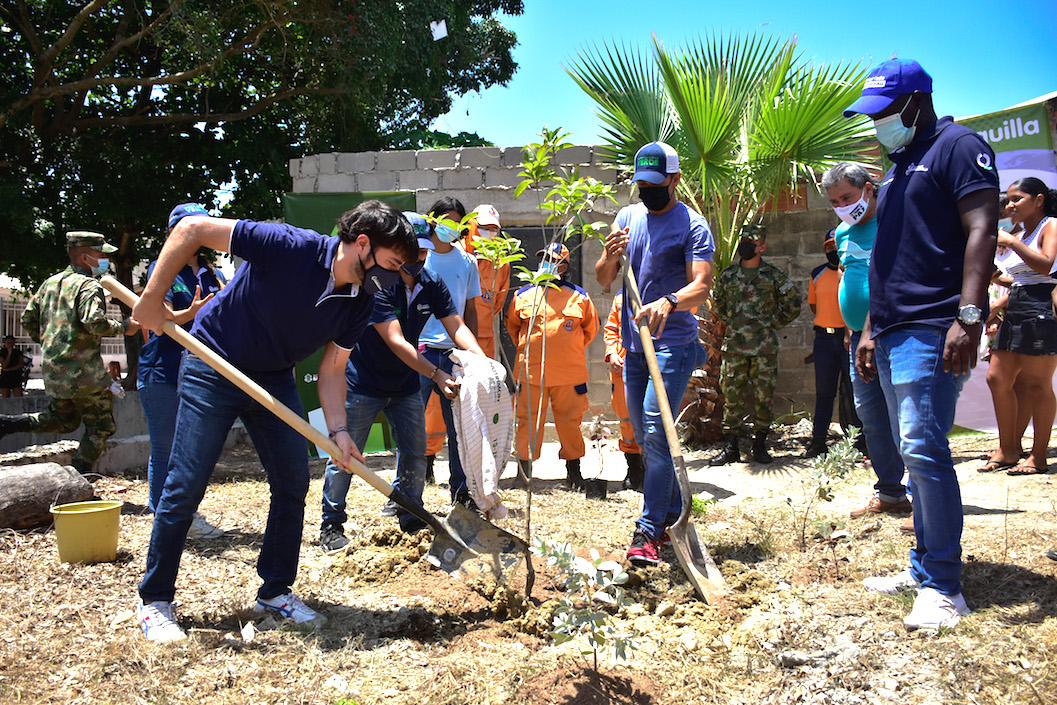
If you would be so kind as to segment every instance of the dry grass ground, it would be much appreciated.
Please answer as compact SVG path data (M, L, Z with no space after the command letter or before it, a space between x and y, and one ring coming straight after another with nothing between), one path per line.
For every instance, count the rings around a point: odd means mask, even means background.
M377 514L383 498L359 482L350 493L349 551L325 557L317 545L322 465L314 462L297 592L330 619L323 631L311 634L269 628L249 611L257 584L254 566L269 497L253 450L242 446L224 456L201 511L230 532L221 541L189 543L178 583L179 619L192 638L177 645L148 645L131 616L151 526L145 477L104 478L95 484L100 497L125 501L118 561L90 566L59 564L52 529L0 533L0 703L407 703L749 703L1057 703L1057 564L1041 555L1057 543L1057 493L1050 475L1018 478L976 474L977 457L994 438L959 440L954 445L966 503L964 592L974 613L949 633L907 633L901 624L912 600L872 595L861 588L861 578L903 569L911 539L898 532L899 518L849 520L846 511L865 502L873 480L865 467L837 487L837 501L812 509L812 517L845 521L853 540L831 547L815 539L799 551L793 511L804 508L802 446L791 432L779 442L774 465L707 469L703 460L713 452L688 455L696 485L721 499L696 523L734 590L728 604L715 608L697 601L675 562L636 573L627 590L637 603L613 618L623 627L638 630L640 648L625 665L607 662L603 679L594 680L577 643L555 646L545 632L556 589L554 577L540 571L529 612L518 616L496 611L487 600L419 560L429 537L405 538ZM534 532L622 558L641 500L634 492L612 492L607 502L584 500L551 478L534 500ZM429 487L426 505L441 511L447 491ZM604 462L608 477L620 476L623 459L611 452ZM393 460L385 454L370 457L372 466L386 472ZM525 495L510 489L508 506L517 507ZM521 533L522 514L516 510L508 526Z

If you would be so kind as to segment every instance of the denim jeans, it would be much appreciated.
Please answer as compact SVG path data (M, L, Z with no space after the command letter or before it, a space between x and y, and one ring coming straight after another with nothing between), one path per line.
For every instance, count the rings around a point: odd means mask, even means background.
M907 325L883 332L875 341L875 362L893 427L898 429L900 453L911 477L916 545L910 553L912 576L926 586L946 595L961 593L961 536L963 524L963 510L958 479L953 466L947 435L953 426L956 403L968 375L956 376L942 369L942 359L946 336L945 329L922 325Z
M877 496L883 501L895 503L905 498L907 489L903 486L904 464L898 448L898 427L892 423L882 387L878 378L866 383L857 374L853 355L850 364L850 372L854 394L856 411L863 425L862 430L873 469L878 479L874 486ZM854 331L851 336L850 350L855 351L861 337L861 331Z
M304 501L309 483L307 442L300 434L193 355L187 355L180 373L180 400L168 471L160 501L156 509L144 577L139 586L139 593L144 602L173 600L181 556L192 517L202 498L229 431L237 417L242 419L259 456L269 484L271 495L267 521L256 569L263 582L257 597L268 599L288 592L296 577L304 516ZM303 414L292 371L251 375L263 387L296 413Z
M643 513L636 523L637 528L653 539L659 539L667 527L676 521L682 507L682 501L659 407L656 391L643 353L633 353L629 351L625 359L624 378L628 411L637 443L642 450L645 472L643 492ZM673 414L677 414L692 372L704 356L704 351L696 342L687 345L657 349L656 354L667 397Z
M816 330L813 346L813 357L815 369L815 387L816 399L813 423L813 441L822 444L826 442L833 413L834 405L843 371L847 368L848 355L843 342L843 334L831 335Z
M420 375L421 385L420 389L423 408L428 404L430 393L437 388L443 418L447 431L449 467L450 477L449 484L452 501L456 501L458 495L467 489L466 477L458 454L458 443L453 418L451 401L441 394L433 381L424 375ZM452 372L454 365L450 357L450 350L442 350L427 347L423 354L429 361L448 374Z
M346 402L347 424L350 436L357 447L362 450L367 441L372 426L379 413L383 413L390 424L397 447L397 474L394 486L421 506L425 479L426 465L425 456L426 446L425 413L420 394L416 392L406 396L382 398L358 394L349 389ZM322 523L342 525L347 520L346 499L352 476L331 462L327 463L324 480L322 506ZM397 514L402 526L414 519L413 515L400 508Z
M148 507L151 512L155 512L160 500L167 473L169 457L172 446L179 400L177 383L146 383L138 388L140 401L144 411L150 437L151 448L148 466L148 478L149 490Z

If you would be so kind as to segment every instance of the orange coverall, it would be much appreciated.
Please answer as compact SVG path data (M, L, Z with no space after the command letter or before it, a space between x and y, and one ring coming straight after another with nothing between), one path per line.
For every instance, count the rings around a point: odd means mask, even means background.
M618 444L619 450L625 453L641 454L641 450L635 441L633 427L628 413L622 371L610 367L612 387L612 405L620 423L621 438ZM624 361L627 352L622 344L621 327L622 292L618 292L603 330L603 337L605 344L605 362Z
M599 324L597 313L587 293L581 288L563 280L556 283L558 288L526 285L516 293L507 313L506 326L518 348L514 377L520 386L518 393L518 409L517 454L520 459L529 460L530 429L535 428L535 442L531 458L540 458L546 412L549 403L561 445L560 458L570 460L582 458L587 450L579 427L589 407L587 388L588 375L586 349L598 332ZM523 377L526 341L529 348L527 371Z

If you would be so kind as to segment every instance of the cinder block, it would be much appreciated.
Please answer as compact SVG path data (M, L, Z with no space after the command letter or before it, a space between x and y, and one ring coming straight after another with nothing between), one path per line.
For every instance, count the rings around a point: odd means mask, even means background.
M298 159L290 159L288 168L289 174L292 178L297 178L300 174L300 169L301 159L297 158Z
M364 192L379 191L389 191L397 189L397 176L395 171L383 171L379 170L377 171L362 173L357 175L357 179L358 191ZM383 160L381 158L384 153L379 153L379 168Z
M293 179L292 192L297 193L312 193L316 191L316 179L315 175L310 177L304 177Z
M317 192L322 193L331 193L350 192L357 191L357 183L356 176L352 174L338 173L331 174L323 174L319 176L317 186Z
M518 169L497 167L484 169L484 184L486 188L513 188L520 184L523 179L519 174Z
M467 169L445 169L440 171L442 188L446 191L452 189L474 189L483 187L483 170L476 168L471 168Z
M377 153L376 168L379 172L386 171L415 170L417 162L416 157L416 152L412 150L401 150L399 151L385 151Z
M613 185L615 184L618 174L617 170L601 167L603 166L580 166L578 171L581 178L592 178L604 184Z
M518 146L516 147L507 147L502 149L502 166L515 166L520 169L523 163L524 155L524 146Z
M436 171L430 170L418 170L414 171L409 171L399 172L399 188L403 190L436 190L439 186L439 175Z
M337 171L343 173L358 173L374 170L378 152L370 152L342 153L337 155Z
M464 167L497 167L502 165L502 149L494 147L464 147L458 151L458 165Z
M337 170L337 153L319 154L319 174L334 174Z
M316 176L319 172L319 155L309 155L301 158L300 175L302 177Z
M433 149L431 150L419 150L416 154L416 162L418 170L444 168L452 168L456 166L457 155L459 150L453 149L445 149L441 150Z
M592 156L590 146L571 146L559 150L555 156L555 163L563 165L573 165L590 164Z
M591 164L598 166L613 165L615 164L613 155L605 145L593 145L591 148Z

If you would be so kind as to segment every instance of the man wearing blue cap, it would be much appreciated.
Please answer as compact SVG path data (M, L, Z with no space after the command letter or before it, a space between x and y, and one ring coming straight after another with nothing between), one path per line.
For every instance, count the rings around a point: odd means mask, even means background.
M294 365L324 346L317 389L330 434L344 456L335 460L347 468L351 458L363 459L348 433L344 403L346 392L344 373L349 354L369 322L375 294L399 280L398 268L418 255L411 226L397 209L377 201L365 201L339 219L336 237L282 224L193 216L182 218L164 244L153 275L133 311L133 318L157 334L172 313L164 299L179 271L200 247L232 253L246 260L227 287L199 310L190 334L231 362L296 413L303 413L293 373ZM175 585L187 532L233 422L241 417L259 455L270 486L270 503L257 568L262 583L257 592L256 609L292 621L297 628L318 628L326 621L290 590L297 572L309 475L307 442L298 433L192 353L185 356L180 375L180 402L166 480L155 514L144 577L139 586L141 626L148 641L171 641L186 637L172 615Z
M643 509L627 553L628 560L637 565L656 565L660 562L659 549L667 527L677 520L682 502L658 404L658 391L653 386L636 323L645 318L652 334L666 394L671 408L678 409L692 372L705 357L698 339L698 324L693 312L707 299L712 282L714 241L705 218L675 198L680 176L678 156L669 145L655 141L642 147L636 154L633 179L642 202L621 209L596 266L596 280L606 288L619 276L621 253L626 251L644 306L633 318L630 303L624 302L621 327L623 344L627 351L624 370L627 405L636 440L644 455Z
M440 392L449 400L457 397L459 385L450 374L428 360L418 348L420 334L428 320L435 315L459 349L484 354L460 316L447 287L434 272L424 269L427 254L433 250L432 227L423 216L413 212L404 212L415 232L419 248L416 261L400 268L400 283L376 294L370 325L350 355L345 373L348 389L345 407L348 431L357 447L363 448L378 413L384 413L392 429L397 446L397 475L393 486L421 505L426 473L426 446L425 409L420 390L420 374L432 380ZM350 475L332 462L328 462L324 481L320 543L328 554L345 547L349 543L341 527L346 520L345 501L350 484ZM426 527L423 521L393 503L402 530L410 533Z
M937 119L932 102L932 79L916 61L894 59L882 63L867 77L861 97L843 114L868 114L893 164L878 190L878 231L869 268L870 309L856 353L857 372L865 381L878 377L900 441L900 451L914 487L913 508L916 543L910 554L910 567L896 576L868 578L863 584L871 590L891 594L904 590L918 591L913 609L903 622L908 629L951 627L970 612L961 593L961 563L962 501L946 435L952 428L958 395L975 362L997 234L999 181L992 150L977 134L945 117Z

